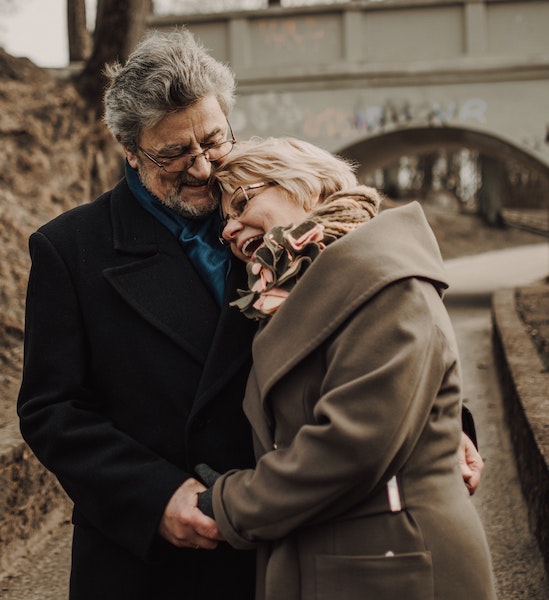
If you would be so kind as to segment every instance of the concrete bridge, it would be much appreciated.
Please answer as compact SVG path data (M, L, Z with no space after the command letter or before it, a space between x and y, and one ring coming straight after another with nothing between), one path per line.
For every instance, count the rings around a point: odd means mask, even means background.
M292 135L358 160L364 177L406 155L441 149L469 148L497 161L510 158L549 177L549 1L537 0L357 0L344 3L303 7L278 7L225 13L154 17L149 26L164 30L183 23L198 36L215 57L231 65L239 81L237 106L232 116L232 126L240 137L255 135Z

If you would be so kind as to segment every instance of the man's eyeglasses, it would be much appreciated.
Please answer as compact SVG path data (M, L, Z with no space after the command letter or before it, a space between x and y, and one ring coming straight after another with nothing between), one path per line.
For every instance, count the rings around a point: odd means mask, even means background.
M208 162L215 162L225 157L231 152L236 141L233 131L229 122L227 121L231 138L220 142L213 143L201 144L202 152L196 153L183 152L172 156L168 156L160 158L155 158L140 146L137 147L146 157L158 167L169 173L176 173L186 171L192 167L198 157L203 156Z
M261 182L237 187L230 199L226 214L224 214L221 203L219 203L219 208L221 220L219 235L220 242L224 245L229 245L229 242L222 237L222 233L227 224L229 219L239 220L242 216L249 203L258 193L256 190L269 186L277 185L277 182Z

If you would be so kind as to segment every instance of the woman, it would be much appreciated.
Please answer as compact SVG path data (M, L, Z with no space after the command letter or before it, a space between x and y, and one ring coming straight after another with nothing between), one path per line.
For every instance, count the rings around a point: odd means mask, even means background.
M460 435L461 380L457 345L441 296L447 285L437 243L417 202L376 215L380 199L374 189L358 185L351 165L309 144L290 139L267 139L238 144L214 176L222 192L221 207L225 221L222 236L236 255L248 262L249 285L235 304L250 317L264 320L253 346L253 365L243 406L254 431L257 468L224 473L212 487L213 512L221 534L235 548L258 548L257 600L369 599L486 600L495 597L489 552L482 526L463 484L457 458Z

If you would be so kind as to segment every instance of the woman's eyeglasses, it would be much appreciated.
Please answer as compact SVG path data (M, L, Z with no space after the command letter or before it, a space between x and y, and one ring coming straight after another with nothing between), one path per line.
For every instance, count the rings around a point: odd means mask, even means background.
M277 182L259 182L257 183L237 187L230 199L226 214L224 214L221 203L219 205L221 221L219 233L219 240L224 245L229 245L230 243L222 237L222 233L227 224L229 219L240 220L246 208L251 201L257 194L257 190L269 186L277 185Z

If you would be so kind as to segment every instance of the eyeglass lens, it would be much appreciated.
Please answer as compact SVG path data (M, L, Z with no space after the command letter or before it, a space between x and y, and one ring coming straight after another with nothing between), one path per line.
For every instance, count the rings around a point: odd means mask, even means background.
M219 160L229 154L231 151L235 142L234 140L225 140L225 141L215 144L203 150L202 152L194 154L183 154L172 159L163 159L162 166L167 173L184 171L191 167L198 157L204 156L208 161L213 162Z
M248 195L244 187L240 186L236 191L230 201L228 209L227 218L237 219L241 217L247 205L251 198Z
M255 196L260 191L254 191L273 184L270 182L262 182L260 183L252 184L245 186L239 186L234 193L230 201L228 209L227 218L239 219L242 215L248 204Z
M174 173L186 171L192 166L198 157L203 156L207 161L212 162L220 160L231 152L236 141L232 128L228 120L227 121L230 139L215 143L202 145L202 147L206 146L203 151L195 154L189 153L182 153L173 157L153 157L140 146L138 147L148 159L158 167L169 173Z

